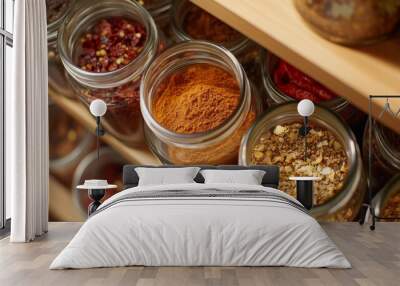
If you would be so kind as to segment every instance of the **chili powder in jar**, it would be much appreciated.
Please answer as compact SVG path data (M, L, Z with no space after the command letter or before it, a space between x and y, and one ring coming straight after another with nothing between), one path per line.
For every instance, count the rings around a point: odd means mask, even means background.
M153 116L158 123L172 132L180 134L194 134L205 133L216 129L226 122L238 108L240 101L240 89L236 80L230 73L219 67L207 64L196 64L185 68L165 78L161 83L156 92L152 107ZM230 137L220 143L209 148L194 149L178 148L171 145L168 150L170 160L174 163L186 164L197 163L213 164L236 163L241 138L255 120L256 114L254 110L250 110L243 122L233 133Z
M239 103L240 92L239 87L234 77L222 69L215 66L204 64L196 64L188 67L181 71L171 75L162 82L156 94L156 98L153 104L153 113L156 120L162 125L168 129L177 133L186 134L204 132L215 128L222 124L236 109Z

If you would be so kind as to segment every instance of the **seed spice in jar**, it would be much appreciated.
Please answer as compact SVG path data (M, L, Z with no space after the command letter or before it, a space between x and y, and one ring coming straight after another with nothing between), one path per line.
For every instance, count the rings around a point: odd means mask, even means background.
M196 64L185 68L169 76L163 80L157 90L155 99L152 105L152 112L155 119L159 124L171 131L181 134L195 134L207 132L217 128L226 122L239 106L240 98L240 89L236 80L230 73L218 67L206 64ZM240 127L228 138L219 144L206 149L196 150L169 147L169 154L174 163L189 164L213 164L232 163L236 162L241 138L255 120L255 112L251 110Z
M147 34L143 25L133 20L120 17L111 17L99 20L91 30L81 36L80 43L81 44L78 55L78 64L81 69L91 72L98 73L102 73L111 72L122 68L136 59L143 49ZM137 83L129 83L118 87L107 89L85 90L82 95L88 103L97 98L104 100L108 106L106 117L107 121L118 134L129 135L136 131L141 121L140 117L139 90Z
M289 176L314 176L321 177L321 181L316 181L314 187L314 204L321 205L328 201L341 191L348 172L348 160L343 145L337 137L330 131L322 127L311 124L311 129L307 136L307 154L308 158L304 162L304 138L299 134L299 130L303 125L299 123L292 123L290 124L278 125L271 131L267 131L260 136L252 150L252 164L274 164L280 166L280 189L285 192L296 197L296 187L295 182L289 180Z
M207 40L219 44L230 43L235 42L239 40L243 37L240 33L226 24L194 4L190 4L189 10L185 16L183 23L186 30L185 31L192 39Z

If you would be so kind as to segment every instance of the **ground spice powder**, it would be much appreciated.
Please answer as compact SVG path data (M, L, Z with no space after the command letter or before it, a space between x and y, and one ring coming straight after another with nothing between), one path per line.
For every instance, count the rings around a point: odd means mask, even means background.
M152 113L157 122L171 131L182 134L190 134L209 131L223 124L237 109L240 99L240 89L234 77L223 69L205 64L197 64L186 68L166 78L157 90L155 100L152 106ZM202 148L183 148L169 145L167 151L168 160L175 164L237 164L238 155L241 139L255 120L256 112L251 108L242 123L228 138L213 145Z
M160 124L168 129L177 133L188 134L208 131L221 125L236 109L239 104L240 96L240 90L236 79L228 72L218 67L205 64L196 64L170 76L162 82L156 93L156 98L153 104L153 115Z

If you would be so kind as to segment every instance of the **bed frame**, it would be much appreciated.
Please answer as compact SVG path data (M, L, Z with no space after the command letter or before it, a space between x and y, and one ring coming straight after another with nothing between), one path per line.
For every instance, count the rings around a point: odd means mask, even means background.
M262 181L262 185L267 187L278 188L279 184L279 167L274 165L267 165L247 166L229 165L213 166L197 165L202 169L210 169L233 170L243 170L254 169L266 171ZM169 167L174 168L185 167L189 166L166 165L160 166L132 165L125 165L123 168L123 188L125 189L135 187L138 185L139 177L135 170L136 167L147 167L152 168ZM204 183L204 179L200 173L193 179L199 183Z

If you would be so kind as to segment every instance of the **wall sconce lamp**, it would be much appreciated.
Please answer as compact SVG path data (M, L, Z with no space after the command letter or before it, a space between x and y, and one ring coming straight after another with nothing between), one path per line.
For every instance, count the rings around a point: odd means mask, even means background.
M95 131L97 138L97 156L99 160L99 138L105 134L105 130L102 128L101 123L101 117L105 114L107 110L107 106L105 102L100 99L96 99L91 102L90 107L90 111L93 116L95 116L96 120L96 131Z
M297 106L297 110L300 116L304 117L304 123L302 127L301 127L299 131L300 135L304 137L304 161L308 160L307 159L307 142L306 137L310 129L308 126L308 119L314 112L315 108L314 104L311 100L305 99L304 99L299 102Z

